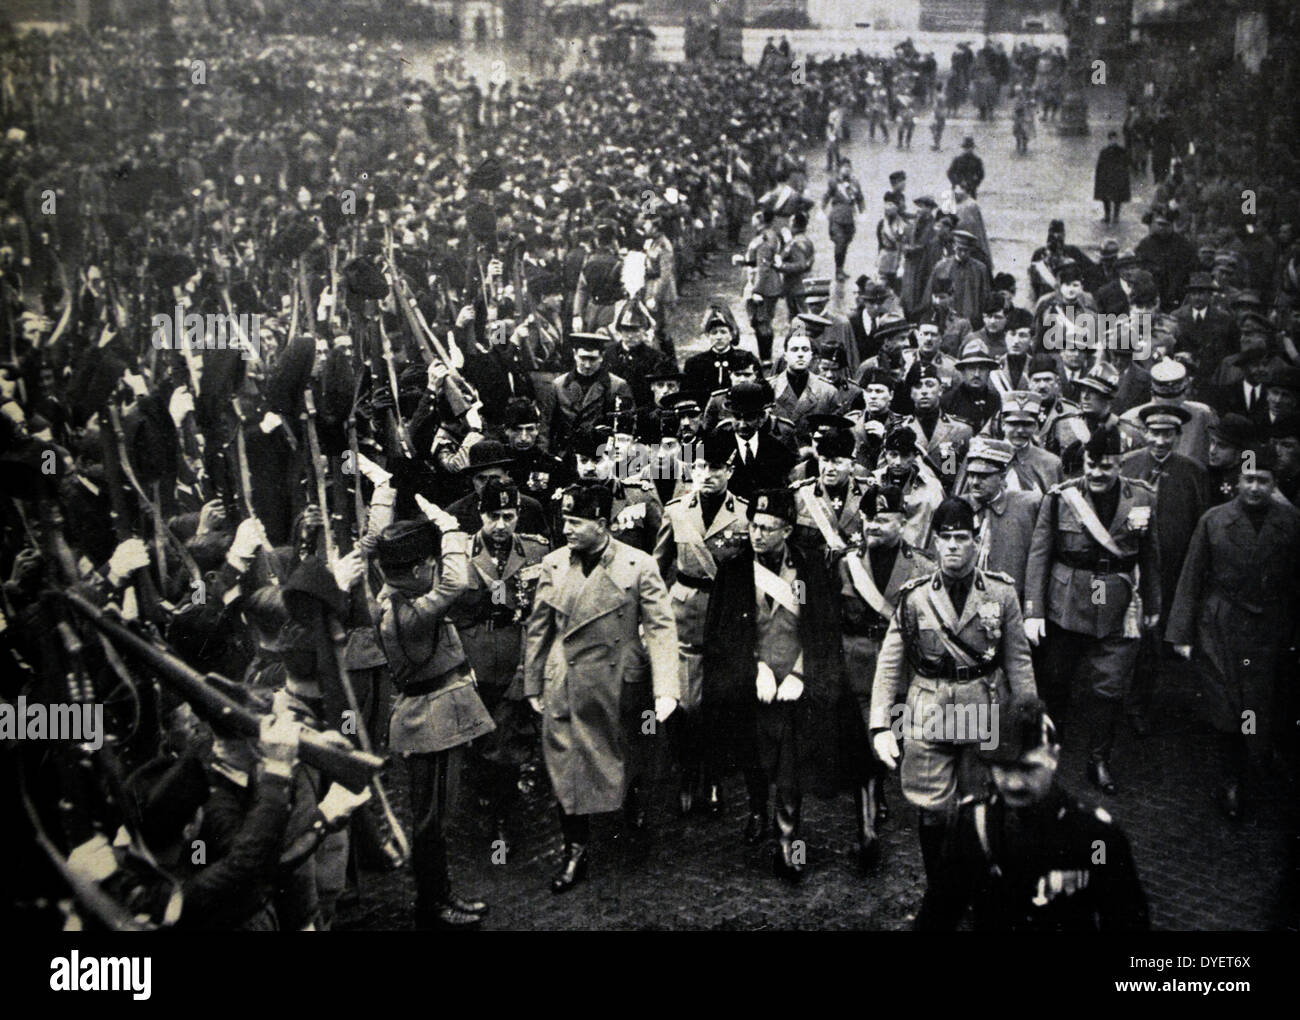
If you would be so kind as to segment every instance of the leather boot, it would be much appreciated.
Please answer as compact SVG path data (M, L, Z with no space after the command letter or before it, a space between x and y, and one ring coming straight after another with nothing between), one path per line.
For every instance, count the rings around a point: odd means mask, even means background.
M801 879L805 866L803 847L796 848L800 816L800 798L796 795L789 798L779 797L776 813L776 824L778 836L778 851L774 858L774 872L777 877L793 882Z
M481 915L485 915L489 910L489 906L486 902L479 900L469 900L463 899L453 894L449 894L446 901L446 905L460 912Z
M556 894L566 892L587 877L588 865L587 847L582 844L566 843L560 867L551 883L551 891Z
M431 911L416 911L415 928L423 930L454 930L471 928L480 924L483 920L483 914L462 910L451 903L446 903Z
M1087 770L1087 778L1106 795L1113 795L1117 788L1110 770L1109 761L1113 747L1118 720L1122 709L1122 703L1117 699L1103 699L1091 696L1086 700L1087 734L1089 753L1089 762Z
M875 827L876 809L874 789L878 784L878 780L870 779L865 786L858 787L855 792L858 827L858 858L859 868L864 872L869 870L879 859L879 842Z
M624 817L627 828L634 832L642 832L646 826L646 813L642 801L639 782L634 782L629 786L624 803Z

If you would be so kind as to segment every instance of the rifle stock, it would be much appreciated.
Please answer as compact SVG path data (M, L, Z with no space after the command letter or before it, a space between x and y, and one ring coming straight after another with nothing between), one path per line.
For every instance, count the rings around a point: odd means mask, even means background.
M172 653L153 644L107 616L97 607L72 592L59 592L59 596L71 608L137 661L149 667L166 686L189 703L198 715L216 728L242 736L256 739L260 732L260 714L247 707L247 697L241 704L239 685L223 677L202 674L187 665ZM376 754L344 748L328 742L319 734L309 730L302 730L299 753L303 762L317 768L329 778L357 793L365 788L384 763L384 759Z

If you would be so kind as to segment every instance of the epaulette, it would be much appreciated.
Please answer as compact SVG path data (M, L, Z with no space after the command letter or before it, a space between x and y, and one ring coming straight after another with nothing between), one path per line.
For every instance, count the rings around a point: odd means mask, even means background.
M516 537L534 543L549 547L550 543L548 539L543 536L525 533L520 533L516 532Z
M710 392L709 397L710 402L714 397L726 397L729 391L728 388L722 388Z
M928 574L915 577L907 581L898 588L900 593L906 592L919 587L929 582L933 575Z
M795 482L790 488L800 488L815 484L819 480L815 477L804 479Z
M915 556L929 563L935 562L936 557L926 550L909 544L905 542L901 544L901 549L905 557Z
M797 429L795 423L790 419L776 415L771 415L771 421L774 423L783 425L793 430Z
M1124 482L1140 487L1153 495L1157 492L1156 486L1145 480L1136 478L1130 478L1125 476L1121 476Z
M637 477L622 479L624 488L636 488L644 491L653 488L653 482L648 479Z
M1015 579L1003 572L987 570L981 571L984 577L993 579L1001 582L1013 587L1015 586Z

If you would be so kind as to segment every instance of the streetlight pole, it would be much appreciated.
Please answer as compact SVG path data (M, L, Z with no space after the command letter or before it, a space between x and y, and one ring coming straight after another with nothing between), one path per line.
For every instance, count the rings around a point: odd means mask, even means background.
M1089 135L1087 90L1092 69L1093 33L1093 0L1062 0L1062 10L1066 23L1067 46L1066 69L1066 89L1059 112L1057 134L1064 136Z

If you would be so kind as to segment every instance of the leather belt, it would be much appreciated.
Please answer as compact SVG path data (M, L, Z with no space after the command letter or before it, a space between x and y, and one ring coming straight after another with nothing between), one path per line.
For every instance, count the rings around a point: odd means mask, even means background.
M416 697L433 693L445 686L446 674L438 676L415 681L403 688L397 689L400 695L408 697Z
M1057 555L1061 563L1073 569L1088 570L1099 575L1130 572L1137 566L1138 556L1132 556L1117 558L1106 556L1097 556L1080 553L1061 552Z
M960 666L948 654L936 659L926 659L918 656L911 659L910 665L917 674L928 679L942 680L954 683L961 683L979 681L993 673L997 667L996 662L970 667Z
M712 579L695 577L679 573L675 580L687 587L702 591L711 591L715 585Z

